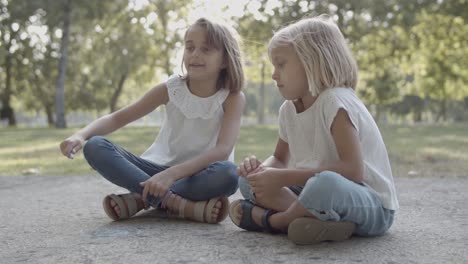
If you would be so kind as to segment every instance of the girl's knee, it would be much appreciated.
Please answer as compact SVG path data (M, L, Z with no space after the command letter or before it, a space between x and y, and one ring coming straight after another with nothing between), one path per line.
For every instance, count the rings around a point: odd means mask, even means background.
M104 145L109 143L104 137L100 136L93 136L88 140L84 146L83 150L83 154L86 159L86 160L91 161L101 156L101 152L102 148Z
M317 174L310 178L306 183L302 192L301 191L301 196L307 196L314 200L317 199L324 201L328 200L328 198L332 199L344 191L342 187L342 181L345 180L340 174L330 171L324 171Z
M229 161L219 161L212 164L208 169L213 170L216 175L216 180L218 184L220 189L225 189L228 194L230 195L236 192L238 188L238 176L236 172L236 168L237 168L235 164Z
M235 174L235 173L237 166L233 163L230 161L217 161L213 163L212 163L210 167L209 168L210 170L214 170L218 172L224 173Z
M342 178L344 177L339 174L331 171L324 171L319 173L312 177L307 181L304 189L312 189L316 191L320 190L326 193L329 192L335 192L337 187L338 189L340 185L339 182L344 179Z

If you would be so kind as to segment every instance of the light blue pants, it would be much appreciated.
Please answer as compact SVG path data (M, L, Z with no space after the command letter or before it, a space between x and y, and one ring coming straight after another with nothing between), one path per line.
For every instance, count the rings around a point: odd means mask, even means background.
M94 136L88 140L84 147L83 152L86 159L90 165L105 178L111 182L132 192L142 194L143 188L139 183L147 180L156 174L170 167L159 165L134 155L121 147L114 144L105 138L100 136ZM237 166L229 161L219 161L211 164L206 168L189 177L184 178L177 181L170 187L170 191L184 198L194 201L208 200L220 196L229 196L236 192L238 187L238 176L235 171ZM147 202L154 207L159 206L161 199L148 194Z
M364 186L351 181L337 173L329 171L323 171L308 180L300 193L297 191L301 187L290 187L298 196L298 202L317 218L323 221L347 221L355 223L357 227L353 234L363 236L375 236L384 234L392 225L394 216L394 211L383 207L381 201L376 192ZM239 176L239 187L244 198L255 202L255 198L248 182L245 178Z

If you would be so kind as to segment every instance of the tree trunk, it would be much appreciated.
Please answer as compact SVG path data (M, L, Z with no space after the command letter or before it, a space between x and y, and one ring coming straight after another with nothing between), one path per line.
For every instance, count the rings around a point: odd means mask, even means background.
M447 105L446 99L442 99L439 104L439 112L438 110L437 115L435 121L437 123L441 121L445 121L446 119L446 107L447 109L446 103Z
M6 47L7 53L7 55L5 61L6 75L5 90L1 100L2 104L1 114L0 115L0 119L8 119L8 125L11 126L16 126L16 120L15 116L14 111L10 104L11 94L12 96L11 81L12 56L12 55L9 51L9 50L11 46L11 42L10 40Z
M55 121L54 122L53 110L53 106L51 105L46 105L45 108L45 110L47 117L48 126L51 127L54 125Z
M158 16L160 19L162 30L162 36L163 36L165 40L168 36L168 10L166 1L158 1L156 5L157 11ZM163 65L165 72L169 77L172 73L170 62L169 46L166 43L164 53L164 65Z
M71 0L63 0L64 21L62 35L58 73L58 76L56 86L56 94L55 98L56 110L56 119L57 117L56 126L58 128L67 128L65 117L65 84L66 70L68 53L68 37L70 28L71 12Z
M36 87L35 91L36 97L40 102L44 109L44 111L47 117L48 125L50 127L52 127L55 123L54 118L53 107L54 102L51 98L51 95L45 90L44 86L41 81L41 79L37 73L33 71L34 82ZM49 74L48 76L44 79L48 79Z
M447 121L447 98L444 98L441 105L441 116L443 121Z
M261 79L258 102L257 109L257 123L260 124L264 124L265 122L265 113L264 115L265 107L265 62L262 58L261 75Z
M118 99L122 92L124 83L127 77L127 74L129 73L123 73L118 83L117 89L114 92L111 98L110 105L110 111L111 113L117 110L117 103Z
M413 122L416 123L421 123L422 119L422 111L417 110L413 112Z

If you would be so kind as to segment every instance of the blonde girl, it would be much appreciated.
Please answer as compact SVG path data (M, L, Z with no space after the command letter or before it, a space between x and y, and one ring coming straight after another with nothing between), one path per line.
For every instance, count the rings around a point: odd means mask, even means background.
M353 234L364 236L381 235L391 227L398 203L387 151L378 128L371 115L355 93L358 76L357 66L344 38L337 26L325 16L301 20L282 29L273 36L269 44L269 53L274 69L272 77L285 100L279 111L279 137L273 155L262 163L254 156L247 157L238 168L241 192L245 199L233 202L230 207L230 217L235 224L247 230L289 233L288 237L297 244L309 244L327 240L337 241L347 239Z

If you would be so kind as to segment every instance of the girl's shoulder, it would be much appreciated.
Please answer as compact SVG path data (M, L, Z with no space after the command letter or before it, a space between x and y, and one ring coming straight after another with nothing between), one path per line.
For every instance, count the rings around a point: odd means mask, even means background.
M359 130L359 124L358 120L361 115L368 112L365 106L362 102L358 97L355 92L352 88L329 88L322 92L319 96L317 100L319 104L317 106L324 120L327 127L331 127L332 124L339 110L342 109L346 111L348 115L355 127Z
M319 109L326 109L333 108L333 106L338 107L349 106L354 105L358 105L362 104L361 100L358 97L354 89L350 88L336 87L338 88L329 88L320 93L315 103Z
M292 109L293 111L294 103L292 101L288 100L284 100L284 101L281 105L279 109L279 114L282 115L283 115L291 111Z
M235 105L245 105L246 100L245 95L242 91L230 92L229 90L226 98L222 104L224 105L222 106Z
M279 120L280 122L284 122L288 120L290 121L294 119L297 114L296 113L296 109L294 105L294 102L290 100L285 100L282 104L279 109Z
M328 103L329 101L342 99L351 97L355 98L356 96L355 92L352 88L336 87L334 88L330 88L326 89L322 92L320 94L317 99L317 101L321 101L323 103Z
M177 74L173 74L175 75L171 75L166 82L167 89L170 90L175 90L182 89L185 85L186 87L186 81L184 77Z
M282 112L283 111L287 111L291 110L294 106L294 102L290 100L284 100L279 109L281 109L278 111Z

